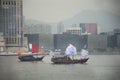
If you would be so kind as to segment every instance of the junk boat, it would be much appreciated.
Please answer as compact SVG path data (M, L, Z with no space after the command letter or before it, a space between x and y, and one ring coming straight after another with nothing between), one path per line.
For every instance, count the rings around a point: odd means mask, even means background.
M30 54L28 55L22 55L18 56L18 59L21 61L40 61L45 57L38 54Z
M84 58L78 59L74 59L74 55L78 54L77 53L76 47L71 44L68 44L70 45L66 48L65 55L63 57L59 57L53 56L51 59L52 62L56 64L70 64L81 63L82 64L87 62L89 58L85 58L86 54L85 56L85 52L87 54L85 51L81 53L84 53L85 57L84 55ZM72 56L72 59L69 57Z
M31 54L25 53L27 54L22 54L18 53L18 59L21 61L40 61L46 56L42 55L41 55L37 52L39 52L38 46L35 44L33 44L32 47L32 53ZM19 50L19 52L20 52L20 51Z
M65 57L52 57L51 60L54 64L74 64L78 63L83 64L87 62L89 58L81 59L83 58L79 59L72 59L74 60L70 59L70 57L63 56Z

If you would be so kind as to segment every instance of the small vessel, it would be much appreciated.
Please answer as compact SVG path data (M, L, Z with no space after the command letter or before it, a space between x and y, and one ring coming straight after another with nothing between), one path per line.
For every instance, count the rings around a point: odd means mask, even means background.
M28 55L24 55L18 56L18 59L21 61L40 61L45 57L38 54L30 54Z
M39 52L38 47L36 44L33 44L32 47L32 53L31 54L25 53L27 54L22 54L18 53L18 59L21 61L40 61L46 56L42 55L41 55L37 52Z
M70 64L81 63L82 64L87 62L89 58L88 58L74 59L74 55L78 54L77 53L76 46L75 48L72 44L68 44L70 45L66 48L65 55L61 57L56 56L58 57L54 56L52 57L51 60L53 63L58 64ZM70 57L68 56L72 56L72 60Z
M54 64L74 64L78 63L83 64L87 62L89 58L81 59L83 58L79 59L70 59L69 57L63 56L65 57L52 57L51 60Z

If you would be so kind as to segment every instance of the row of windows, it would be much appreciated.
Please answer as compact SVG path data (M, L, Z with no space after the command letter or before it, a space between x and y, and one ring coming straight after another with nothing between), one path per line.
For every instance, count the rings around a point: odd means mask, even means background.
M16 5L16 1L2 1L0 0L0 4L7 5Z
M13 31L8 31L10 32L6 32L5 35L10 36L17 36L17 32Z
M17 39L18 40L17 38L11 38L13 37L9 38L6 38L6 43L9 44L17 44L18 43Z

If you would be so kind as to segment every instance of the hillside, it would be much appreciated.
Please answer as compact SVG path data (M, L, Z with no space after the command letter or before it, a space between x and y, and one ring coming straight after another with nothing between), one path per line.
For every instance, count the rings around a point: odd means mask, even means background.
M64 20L63 22L66 27L73 26L71 25L75 24L79 25L79 23L97 23L99 28L100 28L101 33L102 32L106 31L104 32L109 31L111 31L115 28L120 28L120 16L113 14L109 12L103 11L84 11L76 15L69 19Z
M113 29L118 28L120 28L120 16L118 15L116 15L112 13L104 11L83 11L74 16L68 19L61 21L64 25L65 29L66 28L70 27L75 24L79 26L80 23L97 23L100 30L100 32L104 32L113 31ZM34 20L30 19L31 20L27 19L29 20L25 20L25 24L29 25L34 24L50 24L52 27L52 33L57 33L56 29L57 25L57 23L48 23L41 21Z

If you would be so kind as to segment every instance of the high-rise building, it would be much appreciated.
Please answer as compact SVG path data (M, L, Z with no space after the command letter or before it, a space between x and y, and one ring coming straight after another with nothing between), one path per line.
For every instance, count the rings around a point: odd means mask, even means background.
M58 34L62 34L64 31L64 24L61 22L60 21L57 25L57 32Z
M23 19L22 21L23 17L23 13L22 10L23 12L22 8L23 10L22 5L23 7L22 2L22 0L0 0L0 32L3 32L4 40L5 38L5 43L6 47L22 46L23 34L23 29L22 31L23 27Z
M85 33L96 34L94 35L98 34L97 23L80 23L80 26L82 33Z
M81 35L81 28L76 26L75 27L71 27L66 30L66 32L72 34Z

